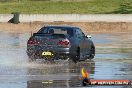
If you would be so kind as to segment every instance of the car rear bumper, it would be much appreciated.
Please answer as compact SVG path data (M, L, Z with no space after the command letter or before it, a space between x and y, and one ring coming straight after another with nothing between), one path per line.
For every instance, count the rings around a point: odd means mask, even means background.
M27 54L29 57L34 56L38 56L39 58L40 60L40 58L44 59L47 58L60 59L66 59L70 57L70 48L69 47L63 48L65 47L46 47L32 46L27 46ZM46 51L52 52L53 55L51 56L46 56L42 55L43 52L47 52ZM35 59L37 59L36 57Z

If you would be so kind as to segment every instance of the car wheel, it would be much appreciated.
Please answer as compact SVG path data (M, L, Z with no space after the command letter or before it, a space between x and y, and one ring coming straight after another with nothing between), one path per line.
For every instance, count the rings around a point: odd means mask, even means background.
M92 45L90 52L90 56L89 59L93 59L95 55L95 49Z
M28 58L28 62L31 62L36 61L30 58Z
M36 55L33 55L29 56L28 60L29 62L33 62L37 60L35 59L38 59L38 56Z
M33 62L37 60L32 57L29 57L28 60L28 62Z
M73 57L72 61L73 59L73 62L77 63L80 59L80 48L78 46L76 53L77 54Z

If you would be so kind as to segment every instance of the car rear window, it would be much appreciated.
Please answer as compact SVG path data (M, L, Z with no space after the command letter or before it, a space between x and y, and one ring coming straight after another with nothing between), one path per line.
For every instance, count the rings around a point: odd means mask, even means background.
M45 27L41 29L40 28L40 32L39 30L38 33L51 34L62 34L66 35L73 36L73 29L72 28L64 27Z

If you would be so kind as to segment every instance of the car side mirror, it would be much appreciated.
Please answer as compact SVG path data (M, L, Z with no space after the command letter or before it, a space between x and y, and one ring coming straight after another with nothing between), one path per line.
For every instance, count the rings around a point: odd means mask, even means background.
M92 38L92 36L90 35L86 35L87 38Z

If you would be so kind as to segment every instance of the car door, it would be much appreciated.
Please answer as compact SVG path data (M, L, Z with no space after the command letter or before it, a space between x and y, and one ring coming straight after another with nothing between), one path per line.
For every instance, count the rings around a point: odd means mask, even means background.
M82 32L81 29L77 28L76 29L76 36L78 43L79 48L80 46L80 54L81 58L84 57L85 53L86 43L85 36Z
M89 53L90 55L91 45L91 40L87 37L86 36L82 31L81 29L78 30L79 34L78 32L79 35L77 36L81 37L80 48L81 46L81 51L83 54L84 58L88 57Z

